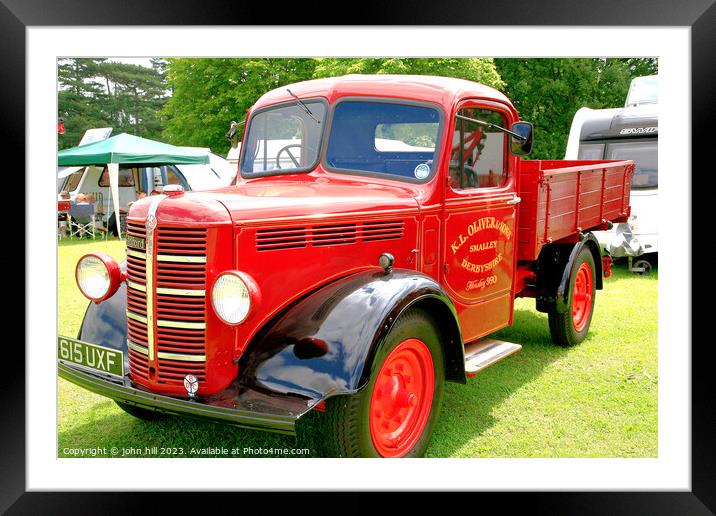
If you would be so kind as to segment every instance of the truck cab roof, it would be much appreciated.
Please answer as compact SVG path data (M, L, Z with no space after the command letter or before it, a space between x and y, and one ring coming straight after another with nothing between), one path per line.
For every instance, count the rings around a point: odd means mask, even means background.
M504 94L493 88L479 83L455 78L421 75L374 75L353 74L343 76L310 80L280 87L266 93L258 99L252 109L257 109L278 103L296 100L287 90L302 99L313 97L325 97L331 102L337 98L349 96L365 96L401 98L419 101L436 103L445 107L466 98L480 98L502 102L514 110L512 104Z

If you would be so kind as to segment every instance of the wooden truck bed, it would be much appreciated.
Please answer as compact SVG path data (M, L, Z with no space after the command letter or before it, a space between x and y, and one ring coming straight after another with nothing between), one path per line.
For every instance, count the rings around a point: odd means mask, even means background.
M634 169L633 161L526 160L522 162L519 190L520 202L517 260L536 260L544 244L574 239L581 231L607 229L606 222L625 222L630 213L629 201L631 180Z

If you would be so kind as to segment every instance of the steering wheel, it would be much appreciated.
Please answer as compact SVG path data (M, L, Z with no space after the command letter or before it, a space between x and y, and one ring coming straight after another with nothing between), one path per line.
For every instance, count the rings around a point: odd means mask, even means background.
M466 172L466 176L467 184L464 186L467 188L475 188L479 187L478 173L476 169L468 165L464 165L464 171Z
M468 188L478 188L479 186L478 171L474 168L464 163L463 168L465 174L464 177L467 183L462 186L463 189ZM451 179L455 182L455 187L459 187L459 175L458 162L452 161L451 160L450 165Z
M280 158L281 154L285 152L289 157L297 169L301 167L298 161L289 149L294 148L299 148L303 145L299 144L290 144L281 148L278 152L276 156L276 168L282 168L280 165Z

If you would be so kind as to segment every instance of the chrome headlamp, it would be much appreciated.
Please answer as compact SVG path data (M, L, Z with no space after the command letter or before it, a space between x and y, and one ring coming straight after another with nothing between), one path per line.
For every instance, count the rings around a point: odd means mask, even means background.
M75 270L76 281L78 286L83 295L92 301L98 303L112 296L116 291L121 281L121 273L120 268L116 261L110 256L102 253L94 253L83 256L78 262Z
M230 325L236 325L245 321L258 301L258 289L252 278L245 274L238 271L227 271L217 276L211 291L211 301L215 312L224 322Z

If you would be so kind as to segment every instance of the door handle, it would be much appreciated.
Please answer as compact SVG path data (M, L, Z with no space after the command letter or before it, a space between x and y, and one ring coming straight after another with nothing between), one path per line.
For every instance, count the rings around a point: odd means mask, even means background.
M519 196L515 195L512 200L507 201L506 205L515 205L520 203L522 199Z

